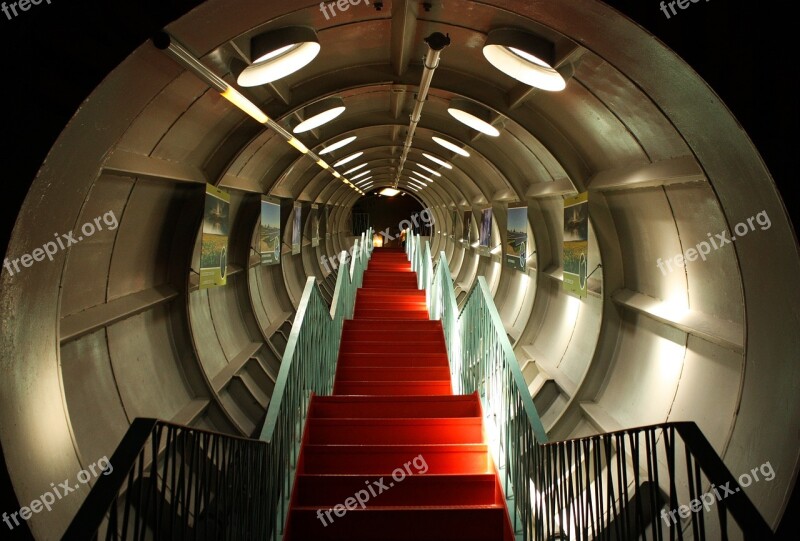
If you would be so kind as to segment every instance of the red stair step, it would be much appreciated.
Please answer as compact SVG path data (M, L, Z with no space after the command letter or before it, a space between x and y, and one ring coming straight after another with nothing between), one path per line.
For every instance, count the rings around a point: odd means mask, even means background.
M403 397L381 396L314 396L309 412L309 417L316 418L382 418L399 417L408 418L412 417L427 418L444 417L448 418L459 417L480 417L479 403L475 395L438 396L407 396Z
M412 502L416 506L491 505L497 503L496 484L494 475L490 473L480 474L411 475L406 477L401 483L395 483L391 490L385 490L364 505L368 508L375 506L404 506ZM296 486L297 505L303 507L320 507L326 509L342 503L357 492L371 486L377 492L385 482L376 477L361 475L315 475L303 474L298 476Z
M354 316L357 319L385 319L390 316L399 319L424 320L429 319L429 315L427 310L403 311L398 311L382 309L362 309L356 308Z
M476 418L449 418L421 419L417 418L371 419L309 419L307 431L308 443L336 445L348 444L392 445L481 443L483 438L481 418Z
M339 353L338 367L403 367L407 368L426 367L444 367L449 370L449 362L446 353L431 353L410 355L406 354L378 353L354 353L349 351L345 352L343 351Z
M397 382L352 381L351 381L337 383L334 389L334 394L349 395L385 395L389 396L410 395L452 395L452 388L449 381L431 381Z
M299 541L373 541L377 538L388 541L500 541L504 539L504 509L500 506L472 506L452 508L413 508L409 509L381 508L349 511L340 518L331 511L330 516L335 519L326 526L319 520L316 509L299 508L293 512L290 521L292 539Z
M369 288L394 289L406 289L416 291L420 290L416 278L396 277L372 276L364 276L362 283L362 287L369 289Z
M417 290L413 292L403 289L393 289L389 288L379 292L372 290L359 289L357 293L358 297L390 298L394 296L407 297L413 297L423 299L427 296L424 290Z
M401 329L405 331L439 330L441 332L442 328L441 321L437 320L416 321L398 320L395 318L387 318L380 322L353 320L344 320L344 328L346 331L353 330L361 330L365 329L374 330L377 328L384 329Z
M415 368L397 367L338 367L336 374L336 382L341 383L354 381L371 382L395 382L426 381L445 381L450 382L450 372L448 367L419 367Z
M325 445L305 444L304 449L304 474L346 474L391 475L394 470L422 455L428 468L426 474L462 474L491 473L491 465L487 444L435 445Z
M378 325L373 328L355 329L345 326L342 335L342 341L374 341L384 339L390 339L395 342L400 341L408 342L413 341L419 343L442 342L444 338L441 328L429 330L409 329L402 324L393 324L383 327Z
M408 354L425 353L447 353L446 346L443 340L436 342L420 342L416 343L412 341L403 342L387 341L364 341L348 339L342 341L340 351L348 353L404 353Z
M390 300L384 300L380 301L371 299L357 299L355 305L356 309L370 309L375 310L379 309L397 311L401 311L410 310L415 311L422 310L427 311L427 303L424 301L412 301L400 300L396 301Z

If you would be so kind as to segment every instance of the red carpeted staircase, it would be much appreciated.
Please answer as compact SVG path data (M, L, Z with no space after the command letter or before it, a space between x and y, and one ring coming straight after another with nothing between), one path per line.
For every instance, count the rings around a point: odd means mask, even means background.
M345 540L350 541L506 541L514 540L497 475L484 435L478 395L453 396L441 322L429 320L424 291L417 290L417 280L403 251L375 249L356 299L354 319L344 323L333 396L314 396L309 410L284 540L299 541Z

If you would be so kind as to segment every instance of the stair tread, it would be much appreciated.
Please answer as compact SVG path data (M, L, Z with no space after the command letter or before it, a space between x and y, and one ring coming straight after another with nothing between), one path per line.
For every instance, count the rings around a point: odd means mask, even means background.
M496 509L500 510L504 509L504 504L478 504L446 505L439 506L431 505L388 506L369 506L364 509L356 508L347 512L356 511L362 512L379 511L389 511L420 510L445 510L452 509L456 510L469 509ZM300 511L315 511L318 509L328 509L328 506L297 506L292 509Z

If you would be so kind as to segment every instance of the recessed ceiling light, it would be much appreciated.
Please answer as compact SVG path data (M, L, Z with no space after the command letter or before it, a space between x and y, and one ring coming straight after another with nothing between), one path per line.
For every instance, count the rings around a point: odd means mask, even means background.
M344 102L341 98L328 98L311 105L305 109L305 119L292 130L295 134L310 131L331 121L343 113L346 109Z
M419 167L423 169L436 176L442 177L441 173L438 172L428 167L423 164L417 164Z
M453 169L452 165L437 157L427 153L423 153L423 156L436 163L448 169Z
M466 157L470 157L470 153L464 149L448 141L438 137L434 136L432 138L433 141L447 149L460 155Z
M411 182L410 180L406 182L408 183L408 185L417 187L421 189L422 189L426 187L423 183L419 182Z
M364 154L363 150L362 152L358 152L349 156L346 157L340 160L334 164L334 167L338 167L354 160Z
M380 194L385 196L392 197L396 196L400 191L396 189L387 187L383 189L380 193Z
M244 69L238 76L237 81L240 86L251 87L263 85L285 77L306 66L316 57L320 50L320 46L315 30L308 27L288 27L268 32L251 38L251 57L255 59L252 64Z
M371 175L370 177L365 177L367 178L362 179L358 182L355 184L361 185L365 183L371 179L372 179Z
M496 137L500 135L500 131L489 123L489 112L484 109L465 100L452 100L448 112L457 120L468 126L489 136Z
M368 175L371 171L368 170L358 174L352 177L351 176L351 180L354 180L364 176L364 175Z
M320 155L329 153L339 149L352 142L358 137L356 136L352 136L341 140L325 148L319 152Z
M364 163L362 164L357 166L345 172L344 174L347 175L351 173L359 170L367 166L368 164L369 163Z
M562 91L566 86L566 82L562 75L552 67L555 62L555 49L553 43L532 34L523 31L512 29L497 29L489 32L487 39L483 48L483 53L487 60L497 69L519 81L533 87L548 91Z

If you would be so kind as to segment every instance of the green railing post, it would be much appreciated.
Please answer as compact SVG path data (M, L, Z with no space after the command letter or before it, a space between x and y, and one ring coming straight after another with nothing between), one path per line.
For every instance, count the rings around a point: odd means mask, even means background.
M459 394L471 394L477 391L481 398L485 415L496 426L495 453L503 474L503 485L516 528L526 530L534 504L528 483L535 477L534 459L539 445L547 442L547 436L528 389L485 279L481 276L470 292L463 310L459 313L453 284L445 253L441 252L434 268L429 242L421 249L419 235L413 235L409 255L421 288L425 288L430 318L441 320L446 342L454 391Z
M339 269L334 293L330 307L324 299L313 276L307 279L281 363L273 394L269 404L260 439L268 444L269 508L265 511L271 519L271 536L276 539L284 525L293 476L291 471L296 465L300 441L311 394L331 394L344 319L353 317L356 291L363 281L363 274L371 253L366 240L372 238L372 228L355 240L351 255L342 250L339 258L342 263Z

